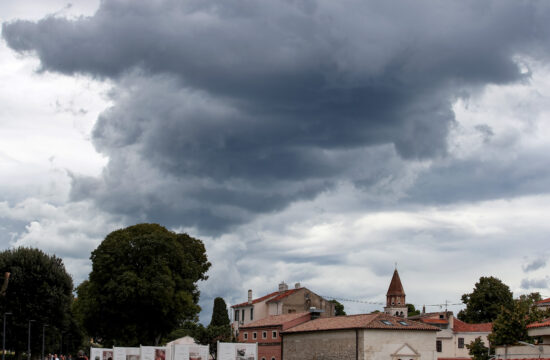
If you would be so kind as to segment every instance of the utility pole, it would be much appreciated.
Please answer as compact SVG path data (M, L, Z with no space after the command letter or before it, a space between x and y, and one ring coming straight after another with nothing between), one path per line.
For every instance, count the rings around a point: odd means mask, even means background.
M12 313L10 312L5 312L3 318L3 345L2 360L5 360L5 354L6 350L5 348L6 330L6 316L8 315L12 315Z
M29 320L28 325L28 346L27 359L30 360L31 360L31 324L36 320Z
M45 353L44 355L45 347L45 328L48 327L48 324L43 324L42 339L42 349L41 360L44 360L45 358Z

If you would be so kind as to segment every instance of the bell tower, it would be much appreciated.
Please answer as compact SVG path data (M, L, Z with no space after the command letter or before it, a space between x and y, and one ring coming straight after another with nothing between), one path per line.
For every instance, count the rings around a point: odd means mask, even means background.
M386 305L384 308L384 312L387 314L407 318L408 309L406 305L406 297L398 272L396 268L393 274L386 296Z

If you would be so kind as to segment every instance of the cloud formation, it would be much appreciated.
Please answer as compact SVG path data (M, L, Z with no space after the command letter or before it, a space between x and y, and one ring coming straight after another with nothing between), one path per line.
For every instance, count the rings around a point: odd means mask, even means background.
M548 6L545 2L521 3L510 1L470 1L450 3L383 1L279 1L272 3L232 1L173 1L141 2L104 0L95 15L71 20L53 15L35 22L22 20L3 24L2 33L9 46L18 52L35 54L40 60L42 70L71 74L80 73L115 81L111 99L114 105L99 117L92 136L96 148L111 160L100 179L74 177L73 199L91 198L106 211L125 214L131 219L148 219L172 225L194 226L218 234L230 226L245 223L258 214L280 211L296 200L311 199L344 179L362 184L398 176L397 168L367 169L373 146L393 145L396 156L413 164L446 155L448 135L456 120L451 103L483 85L512 83L528 77L516 60L518 55L547 56ZM433 174L424 184L441 188ZM429 198L420 187L412 197ZM485 138L491 134L483 127ZM385 163L387 156L376 159Z

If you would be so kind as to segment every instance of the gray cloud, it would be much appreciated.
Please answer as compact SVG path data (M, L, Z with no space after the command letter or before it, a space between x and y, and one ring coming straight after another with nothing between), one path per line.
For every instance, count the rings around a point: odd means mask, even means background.
M535 289L544 289L548 287L548 278L534 279L530 279L526 278L521 280L521 288L526 290Z
M537 270L546 266L547 261L547 257L539 257L526 264L522 267L524 272L529 272Z
M170 225L194 226L217 234L232 225L247 222L257 214L279 211L297 200L310 199L349 178L361 186L386 180L394 169L364 171L368 175L355 176L365 165L364 155L369 147L392 144L400 157L409 161L445 156L448 132L454 122L452 101L466 92L489 83L504 84L525 78L513 58L519 54L538 56L547 55L548 6L545 2L469 1L450 3L383 1L368 2L356 1L279 1L271 3L232 1L190 1L132 2L111 0L102 2L95 15L74 20L51 16L36 22L21 20L3 24L1 33L9 46L20 53L36 54L43 70L69 74L82 73L116 82L111 96L114 105L100 116L93 133L94 145L111 160L100 179L73 177L72 199L92 198L106 211L126 215L130 221L157 221ZM429 197L420 185L412 197ZM423 183L430 187L437 180L437 173Z

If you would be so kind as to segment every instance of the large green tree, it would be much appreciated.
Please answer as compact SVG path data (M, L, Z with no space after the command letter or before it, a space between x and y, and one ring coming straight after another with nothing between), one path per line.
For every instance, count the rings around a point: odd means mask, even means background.
M499 314L493 324L493 330L489 337L490 342L493 346L504 345L512 345L518 343L518 341L531 341L526 326L550 316L550 312L541 310L536 306L536 302L542 299L539 293L532 293L528 295L523 295L516 299L511 308L504 308L501 314Z
M344 309L344 305L342 304L338 301L334 299L332 300L329 301L329 302L334 304L335 308L335 316L345 316L346 314L345 310Z
M232 338L230 323L226 304L222 297L217 297L214 301L213 310L210 324L208 326L204 335L203 341L207 342L213 359L217 359L217 341L226 342L231 341L231 336Z
M91 255L92 269L88 281L83 282L78 288L77 312L88 334L105 345L134 346L141 344L158 344L160 339L179 327L187 320L195 320L200 309L198 302L200 294L197 285L198 281L207 279L206 273L210 266L203 242L188 235L172 232L157 224L138 224L109 234Z
M481 277L475 285L472 293L462 295L462 302L467 306L457 314L459 319L468 323L482 323L491 322L496 319L503 309L510 309L513 304L513 295L508 286L503 283L498 279L494 277Z
M481 337L477 337L476 339L469 344L466 345L469 351L469 355L471 356L472 360L489 360L490 356L490 350L481 339Z
M42 329L44 325L48 325L45 338L46 351L60 351L63 340L63 351L73 351L74 349L67 346L69 337L72 343L80 344L80 334L73 331L73 322L70 309L73 301L73 283L60 258L48 255L37 249L24 247L0 252L0 273L11 272L9 283L4 295L0 297L0 313L11 312L12 316L7 316L7 348L16 350L19 354L27 349L27 339L30 320L34 320L31 324L31 350L33 354L40 354L42 341Z
M219 297L214 299L213 311L211 319L210 326L230 326L230 320L228 315L227 306L223 298Z

